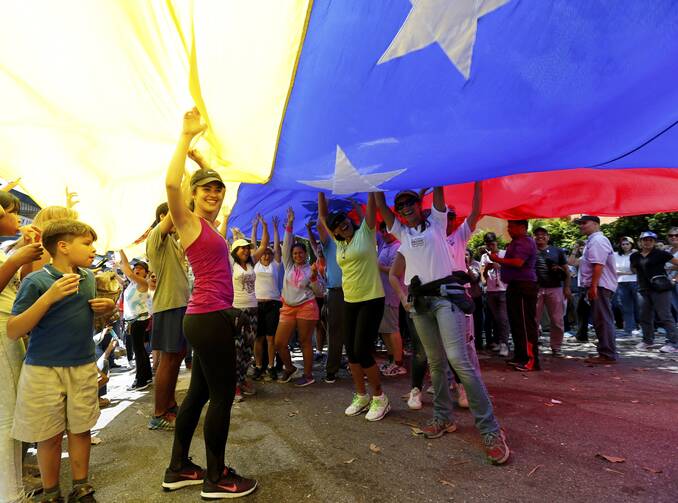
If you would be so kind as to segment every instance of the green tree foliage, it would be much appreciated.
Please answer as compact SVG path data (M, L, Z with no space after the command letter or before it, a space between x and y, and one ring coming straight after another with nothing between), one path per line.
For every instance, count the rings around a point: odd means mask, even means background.
M467 246L472 252L473 257L478 260L484 251L484 245L483 238L485 234L490 231L481 229L477 229L471 237L467 245ZM501 235L497 235L497 241L500 249L505 249L508 243Z
M582 239L582 236L577 225L569 218L556 218L552 219L535 219L530 222L530 229L534 229L538 227L543 227L548 231L551 245L562 248L571 249L577 241Z
M660 241L666 242L666 235L669 229L678 225L678 212L662 213L622 217L608 224L604 224L600 227L603 232L615 245L621 237L626 236L632 237L636 242L641 232L648 230L655 232L658 236Z

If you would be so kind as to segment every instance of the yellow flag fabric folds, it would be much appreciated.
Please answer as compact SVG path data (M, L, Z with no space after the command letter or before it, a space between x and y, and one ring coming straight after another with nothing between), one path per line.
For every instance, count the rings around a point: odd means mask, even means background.
M227 181L262 183L270 177L282 120L311 5L310 0L265 0L250 2L209 0L191 1L69 0L57 2L32 0L18 1L7 0L0 3L0 97L2 109L0 120L0 177L8 179L22 178L21 187L41 205L65 204L65 186L79 194L81 202L77 207L82 219L95 227L100 236L99 250L125 247L141 235L153 219L155 206L164 200L164 174L180 130L183 112L196 104L211 127L197 146L208 161ZM233 205L237 184L229 185L227 204Z

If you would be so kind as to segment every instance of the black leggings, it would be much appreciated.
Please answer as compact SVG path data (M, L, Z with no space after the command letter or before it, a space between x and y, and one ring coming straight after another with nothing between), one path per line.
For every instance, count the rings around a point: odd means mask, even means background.
M225 468L224 457L230 422L231 409L235 393L236 379L234 333L235 327L232 319L226 310L201 314L190 314L185 316L183 324L185 336L191 344L194 352L190 386L177 415L170 469L178 471L188 463L190 445L204 405L209 402L204 424L204 432L208 479L214 483L218 482Z
M345 346L349 362L353 364L360 364L362 368L369 368L375 364L372 353L383 314L385 301L384 296L371 300L355 303L344 301L344 314L343 325Z
M136 382L140 385L152 380L152 371L148 354L145 347L145 340L146 334L149 324L149 319L139 321L135 321L130 324L130 335L132 342L136 364Z

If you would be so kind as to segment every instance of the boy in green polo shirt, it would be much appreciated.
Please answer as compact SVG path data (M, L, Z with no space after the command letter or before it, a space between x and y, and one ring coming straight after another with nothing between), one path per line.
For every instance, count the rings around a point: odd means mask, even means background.
M95 502L93 488L88 482L88 473L90 450L90 429L95 425L99 415L97 388L97 372L93 339L94 315L107 314L116 308L112 299L95 298L96 291L94 275L88 268L94 258L96 234L91 227L79 221L64 219L48 223L42 234L43 247L52 255L52 262L41 269L27 276L20 286L7 326L7 336L15 340L31 332L25 361L20 375L12 437L25 442L38 442L38 460L44 492L38 502L60 502L59 475L61 456L61 440L66 429L68 434L68 447L73 477L73 489L68 497L68 502Z

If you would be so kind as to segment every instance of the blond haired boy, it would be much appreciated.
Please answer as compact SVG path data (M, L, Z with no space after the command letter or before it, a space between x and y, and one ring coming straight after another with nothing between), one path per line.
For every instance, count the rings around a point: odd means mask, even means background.
M111 299L95 298L96 292L94 274L86 268L92 263L95 253L94 242L97 238L96 232L88 225L76 220L64 219L51 222L44 228L42 235L43 247L52 255L52 262L41 269L27 276L20 286L7 326L7 335L15 340L31 332L25 361L20 375L12 437L25 442L38 442L38 459L44 491L38 502L61 502L59 479L61 455L61 443L64 431L68 432L68 448L73 478L73 489L68 497L68 502L95 503L93 487L88 483L90 447L90 429L96 424L99 414L97 388L97 373L93 335L95 314L105 314L115 309L115 305Z

